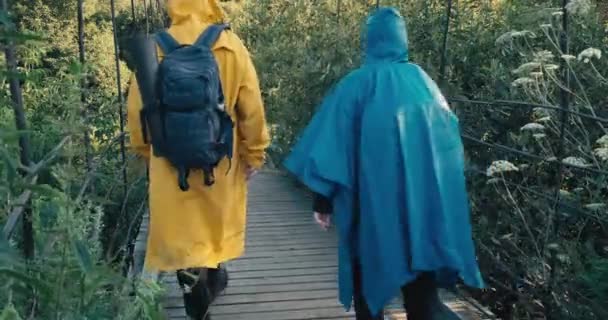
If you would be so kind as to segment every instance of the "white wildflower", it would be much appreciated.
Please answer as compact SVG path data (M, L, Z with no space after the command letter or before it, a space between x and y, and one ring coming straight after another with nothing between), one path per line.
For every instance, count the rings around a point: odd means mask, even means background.
M542 124L536 123L529 123L520 128L521 131L541 131L545 129L545 128Z
M512 44L513 40L516 38L526 37L531 38L535 38L537 37L535 33L527 30L521 31L512 30L503 34L496 39L495 43L498 45Z
M590 0L572 0L567 4L566 8L568 12L574 15L584 15L588 14L591 10L592 8L592 4Z
M524 31L518 31L514 32L512 36L515 38L520 37L524 37L535 38L537 37L535 33L531 31L527 30L522 30Z
M505 33L498 37L495 42L496 45L500 45L511 44L513 39L511 30L510 32Z
M575 157L571 156L573 157L568 157L562 160L563 163L566 164L579 167L589 167L590 165L583 159L579 157Z
M563 59L568 62L573 60L577 59L577 57L573 55L565 54L561 56L562 58Z
M512 86L515 87L522 87L528 85L534 84L536 82L534 79L527 77L521 77L512 82Z
M522 65L515 70L514 69L513 73L518 74L528 74L531 72L538 71L541 66L541 63L537 62L529 62Z
M550 116L544 116L537 120L536 121L541 123L546 122L550 122L552 120Z
M551 156L551 157L546 158L546 161L551 162L557 161L557 158L555 156Z
M608 162L608 147L601 147L603 148L598 148L594 150L594 155L603 161Z
M560 189L559 192L560 196L563 197L567 198L572 197L572 193L566 190Z
M592 203L584 206L587 209L595 211L600 210L606 208L606 204L604 203Z
M601 59L602 55L602 51L596 48L588 48L584 50L578 55L578 60L581 61L585 63L589 63L590 60L595 58L596 59Z
M534 55L535 59L541 61L548 61L552 60L555 57L553 53L547 50L541 50L543 51L535 52Z
M604 147L608 148L608 133L597 140L596 143L601 146Z
M530 75L535 78L539 78L543 76L543 73L541 72L531 72Z
M544 108L540 108L538 107L533 109L533 114L535 118L537 118L550 117L551 115L550 111Z
M499 178L491 178L486 181L486 184L490 185L497 184L503 180Z
M544 69L548 71L554 71L559 69L559 66L554 64L548 64L544 66Z
M571 259L568 255L561 253L560 253L556 255L556 258L562 263L570 263Z
M497 160L499 161L494 161L487 170L486 175L490 177L494 177L497 173L498 174L507 172L518 171L520 170L515 165L508 161L504 160Z

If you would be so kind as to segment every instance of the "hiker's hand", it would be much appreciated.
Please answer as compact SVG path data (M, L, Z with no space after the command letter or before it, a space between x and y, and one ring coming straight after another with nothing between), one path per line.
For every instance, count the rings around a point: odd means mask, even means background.
M314 212L314 219L315 221L323 230L327 231L331 225L331 215L329 214L323 214L318 212Z
M258 173L258 169L252 168L251 166L247 166L246 171L246 180L250 180L253 177Z

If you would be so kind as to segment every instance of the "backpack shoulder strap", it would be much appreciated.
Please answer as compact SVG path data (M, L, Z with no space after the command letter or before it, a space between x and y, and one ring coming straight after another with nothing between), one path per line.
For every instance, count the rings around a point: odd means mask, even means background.
M215 24L208 27L199 37L194 44L196 46L204 46L210 48L217 40L222 32L227 29L230 29L230 26L227 24Z
M168 54L182 46L165 30L164 31L158 32L155 36L156 41L160 47L164 54Z

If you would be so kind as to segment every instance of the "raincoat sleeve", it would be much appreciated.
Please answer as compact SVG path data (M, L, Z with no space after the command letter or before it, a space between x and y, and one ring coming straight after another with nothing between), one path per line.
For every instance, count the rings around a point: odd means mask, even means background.
M127 125L130 138L130 148L139 155L147 159L150 159L150 145L145 143L143 137L142 127L140 119L140 112L143 106L137 82L134 75L131 77L129 91L127 102Z
M312 191L331 200L339 188L353 189L354 181L355 137L357 132L356 119L360 102L357 94L361 92L360 84L356 74L352 73L339 82L336 86L324 99L319 109L303 132L284 164L287 170L293 174Z
M239 89L236 112L237 116L239 135L241 138L239 149L240 155L248 165L254 168L259 168L264 164L265 158L265 150L270 143L270 139L265 118L265 112L263 103L257 74L249 53L245 47L241 45L241 51L240 58L241 62L242 78Z

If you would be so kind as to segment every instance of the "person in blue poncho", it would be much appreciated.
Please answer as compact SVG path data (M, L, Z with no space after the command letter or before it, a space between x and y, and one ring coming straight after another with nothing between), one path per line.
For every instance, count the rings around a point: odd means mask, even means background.
M381 7L368 18L364 65L343 78L327 96L285 162L286 168L315 193L314 217L322 227L328 228L332 219L339 233L339 272L340 300L348 310L353 299L358 320L383 318L383 307L402 292L409 320L459 319L439 299L437 288L451 286L461 279L468 286L482 288L483 284L474 249L464 171L464 156L458 121L435 83L419 66L408 62L408 45L405 21L396 9Z

